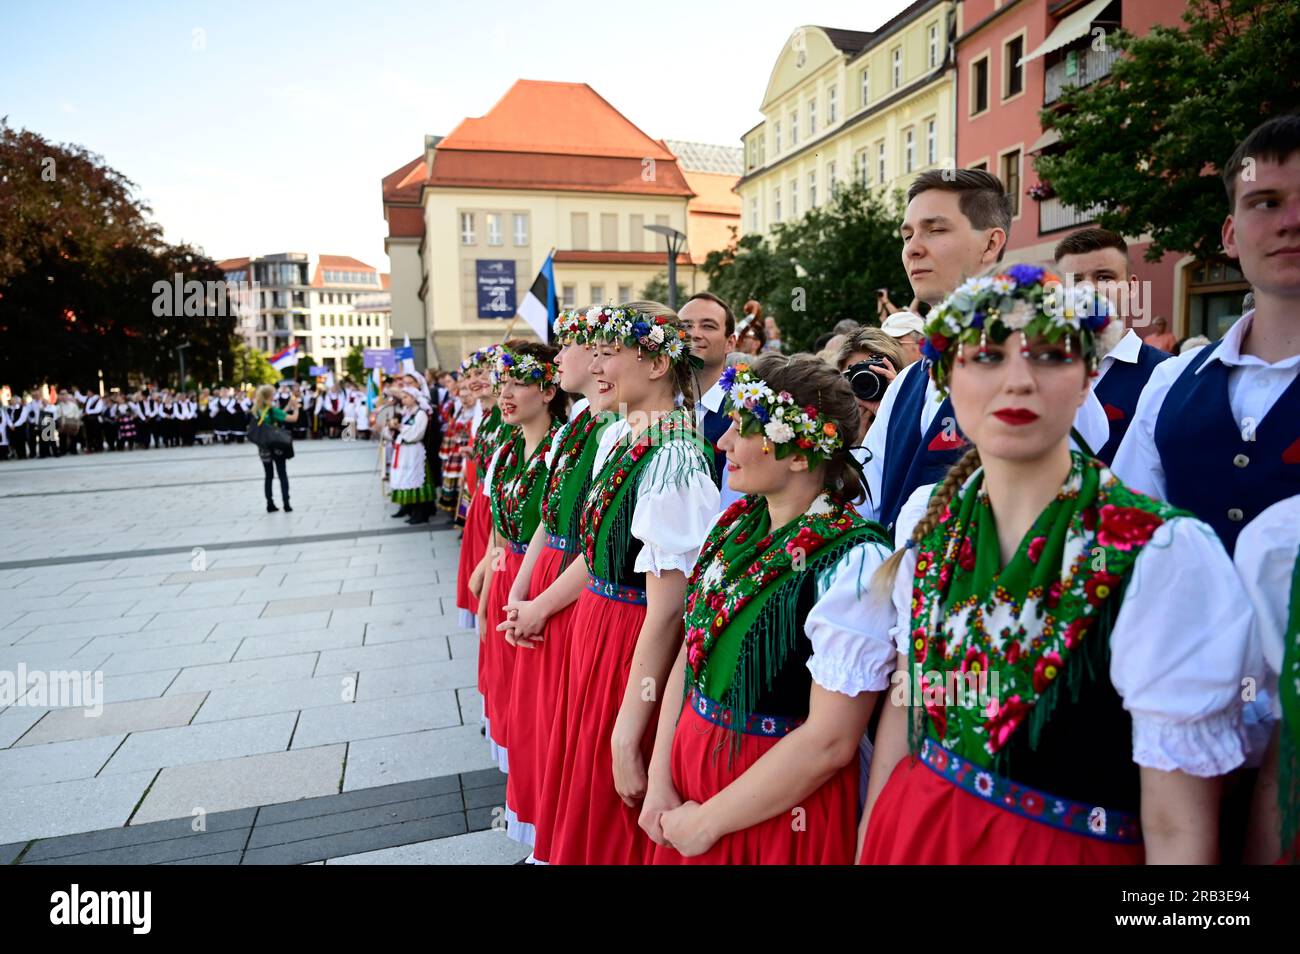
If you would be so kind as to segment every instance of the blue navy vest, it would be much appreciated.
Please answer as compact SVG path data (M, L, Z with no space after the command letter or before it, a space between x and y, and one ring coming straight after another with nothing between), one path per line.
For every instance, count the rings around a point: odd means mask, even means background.
M1228 367L1217 361L1205 363L1221 342L1203 348L1173 383L1156 418L1154 441L1164 471L1169 502L1190 511L1214 529L1231 555L1241 529L1271 504L1300 493L1300 375L1291 383L1264 417L1251 425L1235 420L1228 399Z
M712 446L713 451L712 462L712 475L715 485L721 489L723 472L726 462L725 452L720 451L717 446L718 441L729 428L731 424L731 416L704 408L704 412L701 430L704 437Z
M905 376L891 410L884 454L881 497L877 511L878 522L892 532L902 506L917 488L943 479L949 468L957 462L970 447L957 425L951 402L946 396L923 436L918 427L926 399L926 388L929 378L929 361L922 360L916 369Z
M1132 421L1140 395L1156 365L1173 356L1159 349L1143 344L1140 349L1137 362L1133 364L1115 360L1101 381L1094 389L1094 394L1105 410L1109 425L1109 438L1096 456L1108 466L1112 464L1115 455Z

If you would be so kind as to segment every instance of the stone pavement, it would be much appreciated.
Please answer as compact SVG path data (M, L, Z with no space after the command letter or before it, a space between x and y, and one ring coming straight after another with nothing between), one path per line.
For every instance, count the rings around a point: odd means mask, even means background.
M376 444L301 442L288 466L294 512L266 514L256 450L244 445L163 449L0 464L0 863L516 863L526 854L496 829L505 791L479 731L475 636L457 627L453 596L459 543L444 523L417 528L389 519L392 507L379 492Z

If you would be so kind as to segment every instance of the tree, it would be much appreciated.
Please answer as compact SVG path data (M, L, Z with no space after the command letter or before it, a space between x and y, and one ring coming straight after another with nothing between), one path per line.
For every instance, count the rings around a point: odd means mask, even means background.
M349 351L344 360L346 374L355 381L361 381L365 378L364 351L361 345L356 345Z
M666 271L657 274L647 282L640 293L640 300L658 302L664 304L669 304L669 289ZM680 308L689 295L682 284L677 282L677 304Z
M311 377L310 372L310 368L316 364L315 359L307 354L305 354L296 361L295 370L295 379L299 381L306 381Z
M0 117L0 379L22 388L48 378L90 388L102 368L109 386L149 380L166 384L180 377L175 348L187 342L186 370L199 380L215 378L217 360L229 359L235 309L219 309L212 290L225 279L212 261L194 248L165 244L149 208L134 197L135 185L82 146L53 144L34 132L13 129Z
M241 341L233 346L230 381L237 386L247 383L252 385L275 384L281 380L281 374L273 368L265 354Z
M1099 224L1126 235L1152 235L1146 258L1155 261L1167 251L1188 252L1203 261L1221 252L1220 230L1227 211L1220 170L1236 146L1262 119L1293 110L1300 99L1300 0L1191 0L1182 29L1157 26L1140 39L1122 31L1104 38L1126 54L1115 63L1109 81L1068 90L1055 108L1042 111L1042 125L1060 132L1062 152L1039 158L1036 168L1064 203L1080 208L1100 206Z

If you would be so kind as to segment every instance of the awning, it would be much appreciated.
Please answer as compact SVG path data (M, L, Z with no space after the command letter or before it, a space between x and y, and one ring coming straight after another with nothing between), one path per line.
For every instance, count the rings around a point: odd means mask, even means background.
M1043 42L1034 50L1021 58L1018 65L1022 65L1029 61L1061 48L1083 37L1088 34L1093 20L1110 4L1111 0L1094 0L1063 19Z
M1046 131L1041 135L1027 151L1028 154L1036 154L1059 142L1061 138L1059 131L1053 128Z

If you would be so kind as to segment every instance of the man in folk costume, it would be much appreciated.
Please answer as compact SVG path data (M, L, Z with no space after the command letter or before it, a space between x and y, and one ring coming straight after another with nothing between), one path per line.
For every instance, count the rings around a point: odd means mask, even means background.
M901 229L903 264L917 298L933 306L954 290L959 283L1002 260L1011 224L1011 205L1000 181L986 170L932 170L920 173L908 188L908 203ZM969 447L952 411L951 402L942 398L928 374L928 359L910 364L891 382L881 401L861 454L869 497L860 512L891 530L903 502L919 486L937 481ZM1090 394L1076 417L1076 429L1091 451L1103 446L1110 432L1101 404Z
M498 444L488 465L481 491L490 503L492 529L472 587L480 595L477 610L479 629L479 681L483 684L487 737L491 751L503 773L509 770L509 716L513 682L515 647L499 629L505 618L509 594L540 520L540 505L546 482L546 461L557 432L567 419L567 396L555 385L555 347L516 339L504 342L498 351L495 373L502 419L511 429L511 436Z
M663 864L848 864L853 860L859 799L859 742L896 661L891 632L896 620L889 595L872 597L862 585L891 553L884 529L861 520L852 505L864 492L846 441L857 433L859 412L853 391L841 374L816 356L776 354L727 369L721 379L730 426L720 440L733 489L746 493L713 521L687 586L684 642L668 683L639 824L658 845L654 861Z
M97 453L103 450L104 445L102 421L106 410L106 406L101 396L96 392L92 391L85 397L83 417L85 432L85 446L88 453Z
M695 381L697 393L702 395L696 405L697 429L714 446L713 467L715 482L720 488L720 505L725 508L741 496L729 488L725 453L718 448L719 439L730 428L731 420L721 409L725 396L719 384L725 368L727 356L736 346L735 317L731 308L725 301L709 292L700 292L688 299L679 312L684 324L691 336L692 351L703 362Z
M872 581L894 593L903 692L892 695L878 728L863 826L862 862L872 864L1081 864L1214 863L1217 859L1220 778L1245 761L1241 682L1258 667L1246 598L1220 540L1193 515L1128 489L1102 463L1070 449L1069 434L1076 409L1087 399L1110 304L1087 285L1063 290L1057 275L1023 264L963 283L926 318L924 354L973 446L938 485L920 488L903 504L896 541L905 544Z

